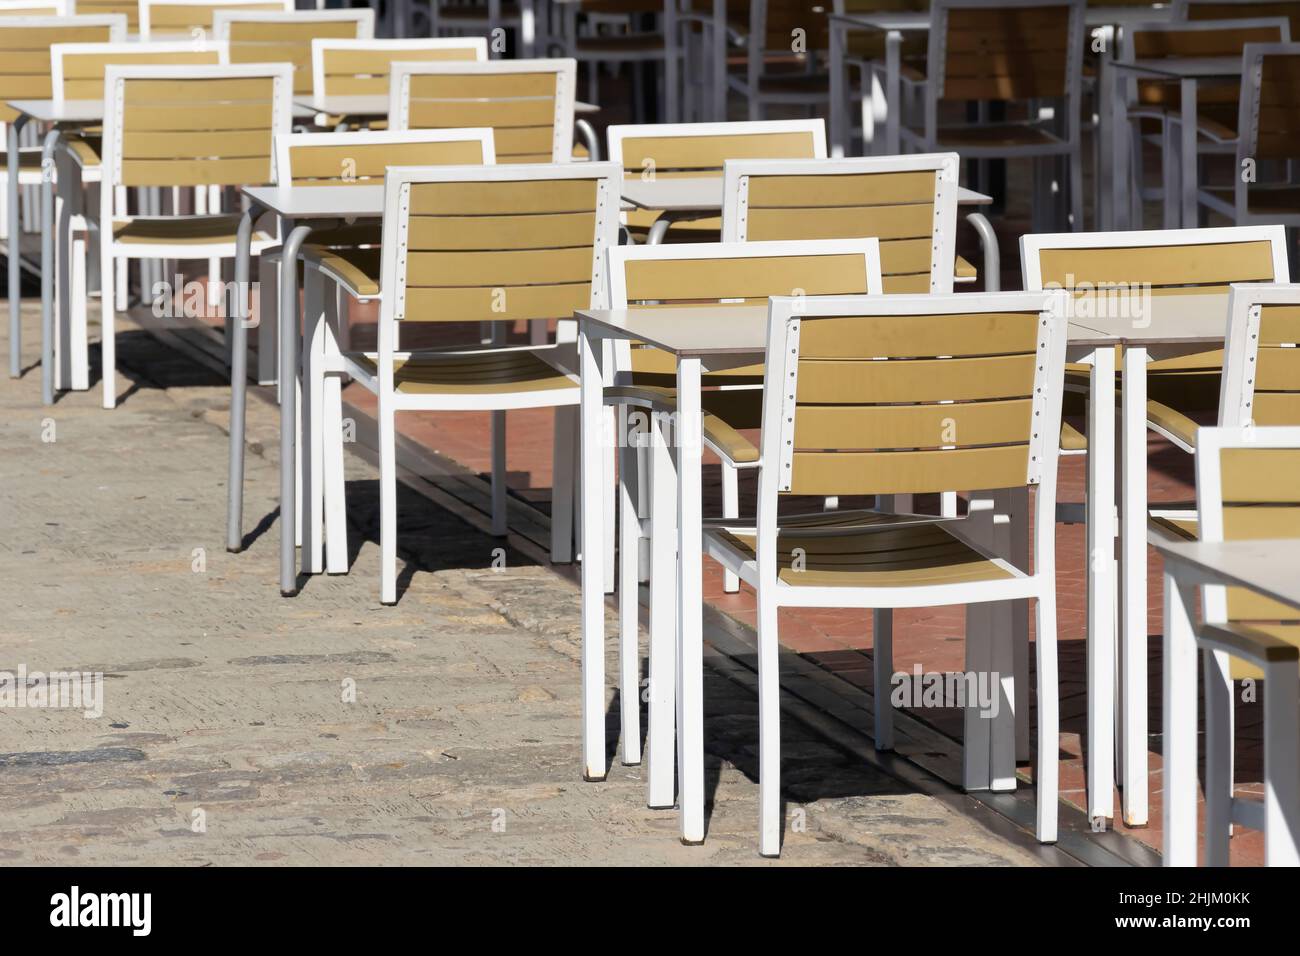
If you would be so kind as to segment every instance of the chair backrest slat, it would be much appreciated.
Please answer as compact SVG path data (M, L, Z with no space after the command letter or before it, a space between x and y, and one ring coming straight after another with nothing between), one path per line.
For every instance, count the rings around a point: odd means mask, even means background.
M1218 419L1221 426L1300 426L1300 285L1254 284L1233 286L1231 290Z
M1254 18L1286 17L1289 21L1291 38L1300 38L1300 5L1292 0L1174 0L1173 11L1175 20L1222 20Z
M885 293L948 292L952 291L959 160L955 153L914 156L812 161L727 160L724 175L723 239L729 241L778 240L876 237L880 241Z
M720 174L726 160L753 159L823 159L826 155L825 125L821 119L809 120L745 121L713 123L618 125L608 127L607 136L611 160L621 164L627 176L658 175L704 176Z
M1083 25L1083 0L1033 0L1024 4L1007 0L935 0L928 58L931 68L937 75L937 97L941 100L1018 100L1073 96L1082 55Z
M488 127L493 128L498 163L525 163L566 162L571 158L574 120L576 62L571 59L546 60L501 60L478 63L395 63L392 69L389 120L394 129Z

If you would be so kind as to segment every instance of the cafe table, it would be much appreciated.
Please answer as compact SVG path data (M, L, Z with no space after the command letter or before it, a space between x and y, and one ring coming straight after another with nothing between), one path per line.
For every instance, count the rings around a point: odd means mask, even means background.
M1163 861L1166 866L1195 866L1197 862L1198 709L1197 690L1196 588L1211 585L1238 586L1300 610L1300 539L1220 542L1162 542L1155 545L1165 564L1165 612L1163 669L1164 847ZM1264 739L1266 786L1255 827L1264 829L1267 865L1300 865L1300 788L1297 784L1295 737L1278 734L1271 737L1266 730ZM1275 702L1294 708L1295 700ZM1289 716L1293 728L1295 719L1293 711Z
M1072 328L1088 328L1124 350L1118 448L1115 439L1115 358L1113 349L1098 349L1092 353L1088 405L1088 660L1089 687L1088 812L1093 820L1113 814L1114 742L1119 742L1118 762L1122 793L1122 817L1129 826L1145 826L1148 819L1147 616L1147 363L1223 346L1228 318L1227 292L1107 298L1103 300L1075 300ZM1120 708L1091 701L1094 687L1105 701L1114 701L1114 651L1119 643ZM1114 505L1120 506L1118 528L1111 526Z
M54 218L55 156L64 131L102 124L104 116L104 99L11 100L6 103L17 114L8 127L8 173L9 233L11 237L19 237L19 131L31 120L51 126L43 140L41 167L44 172L41 187L41 251L40 266L42 297L42 399L45 405L53 404L54 280L54 255L55 227ZM11 374L17 377L20 360L20 295L10 294L10 344ZM19 289L19 256L10 254L8 265L9 289ZM300 118L310 115L308 111L295 107L294 116ZM11 243L16 252L19 242L14 238Z
M641 341L676 356L676 435L685 436L676 447L677 505L676 743L680 838L689 845L704 841L702 553L701 386L703 373L752 363L766 351L767 305L702 306L662 309L579 310L581 492L584 497L598 495L605 467L601 457L611 452L604 430L604 388L614 381L611 342L621 339ZM606 777L604 552L601 546L605 517L597 497L589 497L583 506L581 587L582 631L582 752L584 779L600 780ZM1113 332L1070 323L1070 359L1090 362L1092 381L1089 421L1095 454L1089 456L1088 541L1113 539L1113 473L1092 463L1113 459L1104 445L1114 440L1114 347L1123 340ZM1099 711L1113 721L1113 647L1089 654L1090 712ZM1102 597L1114 600L1099 576L1090 573L1089 584ZM989 778L976 761L964 760L969 779ZM651 699L671 699L652 679ZM669 773L668 768L654 766L652 742L650 775ZM1111 629L1097 629L1102 641L1114 639ZM1113 722L1099 723L1102 733L1113 733ZM1112 768L1106 768L1105 783L1110 788ZM1089 630L1090 649L1096 636ZM652 712L651 735L656 723Z
M323 186L246 187L241 191L248 203L237 230L235 283L238 290L249 288L252 230L254 221L265 212L279 216L283 270L290 278L296 275L292 267L305 240L313 230L383 215L383 185ZM298 285L295 279L280 283L279 324L280 440L280 590L285 597L297 593L295 550L298 534L296 503L297 424L297 383L299 371ZM247 307L243 295L238 296L240 313L232 323L231 408L227 534L227 549L236 552L242 549L242 508L247 360L247 323L241 311Z

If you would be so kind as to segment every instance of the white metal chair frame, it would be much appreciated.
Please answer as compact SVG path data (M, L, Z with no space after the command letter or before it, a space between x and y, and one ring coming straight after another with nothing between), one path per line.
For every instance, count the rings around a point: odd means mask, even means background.
M89 245L98 234L89 230L86 212L88 200L83 187L101 182L103 166L89 162L63 138L56 157L55 238L55 296L57 312L54 349L56 364L55 388L88 389L87 293ZM65 57L97 54L184 53L196 52L195 44L190 41L159 42L146 45L127 41L100 43L59 43L51 46L52 98L55 103L65 103ZM225 44L206 42L197 51L216 53L218 65L229 61ZM118 282L125 288L124 272Z
M1066 40L1067 52L1062 67L1065 75L1064 94L1054 123L1064 127L1063 132L1051 132L1055 142L1039 145L963 145L956 148L964 159L1024 158L1042 159L1060 157L1068 164L1069 213L1074 231L1083 229L1082 162L1082 62L1086 33L1083 0L1053 0L1048 6L1070 6ZM901 91L901 84L919 88L923 96L924 117L921 129L913 129L899 119L901 101L888 103L888 141L898 144L900 150L910 150L929 153L944 150L943 131L938 122L938 111L946 80L946 49L949 12L953 10L1031 8L1044 6L1044 0L933 0L927 52L928 76L919 83L891 73L885 77L885 90ZM1034 216L1037 222L1052 201L1049 189L1050 178L1039 174L1035 178ZM898 63L890 62L896 71Z
M508 182L566 179L596 180L599 198L593 249L591 308L604 308L608 296L603 249L617 244L617 169L610 163L556 163L434 167L389 167L386 179L381 262L381 288L377 351L361 357L342 352L321 360L324 375L346 374L378 396L381 480L381 601L388 605L396 602L396 472L394 415L399 411L494 411L492 439L494 526L505 534L505 411L524 408L557 407L556 450L554 464L552 546L572 540L576 432L557 409L577 406L579 396L574 349L576 325L566 318L557 334L557 342L548 346L495 346L454 350L459 355L494 355L516 351L530 352L573 380L573 388L495 393L487 396L446 394L405 396L395 389L394 361L419 353L398 351L398 324L404 319L407 215L403 202L412 184L438 182ZM320 281L339 278L323 270L308 270L305 298L310 323L320 311ZM342 501L341 455L339 469L324 468L324 499ZM325 531L326 541L346 541L346 532L333 533L327 520ZM320 351L314 343L306 345L303 356ZM466 129L442 132L464 137ZM376 361L377 370L362 361L367 358Z
M1059 719L1057 689L1055 548L1056 430L1051 424L1059 419L1066 343L1067 296L1059 291L1044 293L996 293L943 296L905 295L878 297L772 297L770 312L756 526L745 530L757 536L753 560L732 548L719 531L736 530L719 523L705 533L706 551L754 587L758 595L760 727L760 853L779 856L781 837L779 772L779 681L777 613L780 606L875 608L878 616L895 608L1035 599L1038 618L1038 741L1036 834L1043 843L1057 840ZM968 534L965 521L945 523L950 532L1011 575L993 582L877 587L788 585L778 578L776 560L780 523L777 512L779 494L790 489L788 473L793 447L800 323L810 319L839 316L966 314L984 311L1041 312L1033 402L1035 418L1047 425L1034 431L1029 446L1026 485L1037 485L1032 572L1002 559ZM876 722L878 746L892 737L889 696L879 689L888 686L893 664L888 641L882 639L876 653ZM922 523L947 520L919 517Z
M153 41L155 30L152 25L152 8L156 6L177 7L207 7L215 9L229 8L240 0L139 0L139 33L141 41ZM265 3L268 7L273 3L279 3L283 12L288 13L296 12L294 0L258 0L259 3ZM166 37L190 36L189 31L172 31L162 34Z
M125 289L114 288L115 265L118 260L133 258L167 258L176 256L177 247L169 243L119 243L113 236L114 218L126 217L125 188L120 186L123 159L121 141L124 105L121 89L126 81L136 79L172 79L270 77L273 81L272 129L277 132L289 132L292 119L292 65L286 64L223 65L212 67L191 66L180 69L174 66L109 66L106 71L101 193L98 221L91 224L98 232L101 259L102 317L103 408L115 407L115 312L125 306ZM233 236L231 241L185 245L186 259L233 258L236 251ZM251 246L252 254L257 255L276 240L254 236ZM273 155L269 164L267 182L272 183L279 181Z
M436 38L408 39L359 39L353 40L318 38L312 40L312 87L314 100L319 103L326 95L325 53L336 50L387 51L441 49L466 49L474 51L474 62L485 62L488 57L488 47L486 37L440 37Z
M1164 203L1163 226L1173 228L1181 217L1181 183L1188 178L1196 179L1198 160L1201 155L1231 153L1237 146L1237 140L1221 138L1213 129L1200 126L1196 155L1183 156L1181 146L1181 115L1177 112L1139 104L1137 97L1140 77L1128 76L1117 90L1123 101L1125 114L1130 127L1131 152L1130 169L1135 221L1141 223L1141 203L1144 198L1160 197ZM1180 33L1215 32L1226 28L1241 29L1276 27L1284 44L1290 40L1290 22L1280 17L1234 19L1230 20L1189 20L1175 16L1173 20L1131 25L1120 34L1117 63L1132 63L1136 58L1136 33ZM1160 123L1157 139L1161 149L1162 163L1161 186L1147 189L1143 183L1142 140L1138 134L1140 122L1144 119ZM1197 193L1207 205L1217 206L1212 197L1206 202L1204 190ZM1243 93L1248 75L1243 71ZM1237 225L1248 224L1238 218Z
M1250 635L1226 626L1226 604L1223 585L1202 586L1203 623L1196 631L1197 645L1205 652L1203 657L1206 691L1206 773L1205 778L1207 866L1229 865L1229 838L1234 822L1265 832L1267 866L1300 866L1300 682L1300 653L1294 645L1256 632ZM1196 455L1197 514L1201 540L1212 544L1224 541L1222 451L1230 449L1300 449L1300 427L1254 427L1248 424L1237 427L1204 428L1199 431ZM1267 689L1264 698L1264 799L1239 798L1233 794L1233 690L1228 668L1228 656L1243 658L1263 671ZM1296 301L1293 286L1287 301Z
M1291 227L1300 226L1300 212L1289 214L1277 212L1263 213L1252 213L1249 206L1252 189L1266 191L1267 187L1247 182L1242 172L1244 164L1254 157L1261 131L1259 114L1262 79L1262 62L1265 57L1277 55L1297 57L1300 63L1300 41L1269 44L1245 44L1243 52L1242 87L1239 107L1238 136L1235 142L1236 155L1233 203L1229 205L1205 190L1198 190L1198 201L1208 208L1231 218L1239 225L1281 222ZM1293 168L1300 157L1287 164ZM1224 141L1225 145L1233 146L1233 141Z
M1149 348L1132 346L1125 348L1119 441L1114 444L1120 463L1091 460L1103 443L1092 439L1098 429L1113 432L1114 425L1095 416L1089 402L1089 482L1120 480L1114 500L1120 513L1122 584L1118 595L1109 591L1118 605L1119 649L1117 672L1124 688L1120 707L1117 711L1113 679L1100 672L1104 689L1093 684L1092 667L1089 676L1089 720L1109 721L1109 714L1121 714L1120 735L1126 812L1133 821L1146 821L1147 765L1147 623L1146 612L1147 428L1177 441L1175 436L1148 419L1146 375ZM1285 230L1279 226L1237 227L1027 235L1021 237L1022 281L1027 290L1043 290L1041 255L1045 250L1122 248L1262 241L1270 242L1275 281L1288 275ZM1089 779L1089 812L1095 816L1111 807L1113 796ZM1100 765L1109 764L1113 737L1093 733L1092 746ZM1109 555L1112 545L1099 539L1095 546ZM1109 516L1089 515L1089 522L1109 523ZM1105 578L1119 583L1121 576L1112 570ZM1103 374L1101 387L1108 387Z

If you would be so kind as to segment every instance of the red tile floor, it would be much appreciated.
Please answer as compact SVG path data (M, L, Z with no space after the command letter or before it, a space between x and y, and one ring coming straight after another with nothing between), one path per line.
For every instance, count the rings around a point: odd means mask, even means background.
M1086 801L1081 737L1086 727L1086 686L1084 526L1058 525L1057 567L1061 677L1061 785L1063 797L1082 809ZM865 690L872 688L872 642L870 612L832 609L783 609L780 622L782 644ZM959 606L899 612L895 615L894 669L908 673L916 663L927 672L964 669L964 612ZM1148 566L1150 822L1146 828L1128 828L1122 824L1116 792L1114 827L1159 850L1162 841L1161 678L1162 581L1159 561L1151 551ZM509 486L522 498L547 503L551 479L552 413L548 410L529 410L507 413ZM401 433L481 474L489 470L488 413L426 414L410 413L398 417ZM1153 434L1149 443L1149 492L1151 502L1193 501L1192 458ZM1236 770L1239 792L1261 792L1262 709L1258 701L1237 706ZM739 594L724 594L720 567L705 561L705 600L749 626L755 623L754 594L746 585ZM1084 498L1084 457L1062 458L1058 500L1081 502ZM1234 864L1262 864L1264 847L1259 833L1239 828L1231 843ZM963 729L959 711L930 709L914 715L959 740ZM706 512L720 500L717 462L706 456ZM374 413L374 396L352 384L344 396L361 410ZM465 340L471 329L430 329L431 341ZM355 346L373 333L359 313L353 317ZM742 513L749 489L742 483ZM522 326L513 337L524 342Z

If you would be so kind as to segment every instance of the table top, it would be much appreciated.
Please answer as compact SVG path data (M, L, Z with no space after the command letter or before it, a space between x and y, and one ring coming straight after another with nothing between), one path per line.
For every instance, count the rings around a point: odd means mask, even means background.
M296 104L308 110L336 115L343 115L377 117L386 117L389 111L390 99L388 94L370 94L366 95L329 95L321 97L304 96L295 98ZM579 115L596 113L600 111L600 106L579 101L575 103L575 113Z
M1113 61L1111 65L1116 69L1140 73L1147 75L1184 79L1207 78L1233 78L1241 76L1242 58L1238 57L1173 57L1140 59L1128 62Z
M644 306L610 310L579 310L576 316L617 337L641 341L673 354L685 356L764 354L767 343L768 306L764 304L720 304L669 308ZM1091 328L1070 324L1069 342L1079 345L1108 344L1111 338Z
M1226 293L1199 293L1106 298L1101 300L1072 300L1072 326L1092 330L1100 337L1113 339L1115 344L1135 346L1160 345L1182 345L1222 343L1225 337L1228 315L1228 297Z
M1219 542L1182 542L1156 543L1155 547L1167 562L1186 565L1207 573L1227 584L1241 586L1293 607L1300 608L1300 575L1296 570L1300 565L1300 539Z
M286 218L295 220L316 219L350 219L379 217L383 214L384 187L380 185L354 185L341 184L330 186L258 186L244 187L241 191L259 205Z
M929 12L919 11L831 13L828 19L850 26L865 27L885 31L903 32L908 31L929 31L932 17ZM1169 21L1173 16L1172 3L1161 6L1090 6L1085 9L1084 19L1087 26L1093 27Z
M67 99L63 100L41 99L7 100L7 105L21 114L40 122L72 124L87 124L103 122L104 114L104 99ZM313 111L295 103L293 107L293 118L298 119L309 118Z
M723 205L723 179L719 176L705 177L660 177L653 179L630 178L624 180L621 189L622 198L632 206L646 210L684 212L719 212ZM959 186L958 205L986 205L992 203L992 198Z

